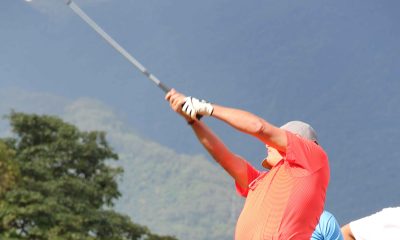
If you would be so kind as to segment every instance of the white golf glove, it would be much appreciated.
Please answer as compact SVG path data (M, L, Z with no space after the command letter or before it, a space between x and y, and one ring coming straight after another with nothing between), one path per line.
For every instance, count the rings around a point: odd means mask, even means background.
M198 116L208 116L212 115L213 111L213 107L211 103L207 102L204 100L200 100L196 98L192 97L188 96L190 97L185 97L185 102L182 107L182 111L187 115L194 120L199 119Z

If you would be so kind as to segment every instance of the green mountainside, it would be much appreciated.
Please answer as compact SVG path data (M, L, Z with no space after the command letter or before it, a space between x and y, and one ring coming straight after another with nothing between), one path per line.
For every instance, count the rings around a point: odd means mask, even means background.
M237 218L242 206L243 201L235 192L234 183L224 170L209 159L202 155L193 156L180 154L149 140L145 140L126 127L114 114L99 103L88 99L83 99L72 104L66 109L65 119L72 122L84 130L103 130L107 132L107 138L121 158L118 163L124 170L120 185L122 196L116 205L118 211L130 215L134 221L148 226L151 230L161 234L175 235L180 239L198 240L203 239L232 239Z
M214 163L207 154L191 155L180 154L155 142L143 138L130 128L107 106L98 101L90 99L79 99L72 102L62 98L44 94L31 94L23 91L16 94L0 92L1 99L13 99L12 104L4 100L0 105L0 110L4 116L11 105L15 110L43 114L55 114L64 120L77 126L84 131L100 130L106 132L106 138L114 150L119 156L119 160L108 163L120 166L125 170L119 180L119 188L122 195L115 203L115 207L118 212L129 215L134 222L147 226L152 231L160 234L177 236L179 240L203 240L208 239L229 240L233 238L235 224L243 204L243 199L236 194L234 183L221 167ZM8 121L2 120L0 124L1 136L9 134ZM187 138L195 138L189 134ZM45 102L51 102L50 106ZM173 135L170 141L174 141Z

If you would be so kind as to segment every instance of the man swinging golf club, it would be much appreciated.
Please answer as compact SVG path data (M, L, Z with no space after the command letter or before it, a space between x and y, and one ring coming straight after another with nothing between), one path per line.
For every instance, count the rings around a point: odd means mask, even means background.
M83 20L142 73L162 90L167 93L166 98L174 110L182 115L192 127L199 140L214 158L236 181L237 189L242 196L246 197L245 205L239 218L236 228L235 238L243 240L258 239L310 239L324 206L325 196L329 180L329 169L327 156L323 150L318 144L315 132L309 125L298 121L290 122L279 128L248 112L237 109L223 107L190 97L186 97L182 94L170 89L152 74L99 26L76 4L71 0L65 0L66 4ZM267 145L268 151L268 157L261 163L264 167L272 169L268 172L259 172L244 159L232 153L206 125L198 120L199 116L212 116L227 123L238 130L256 137Z
M292 121L279 128L269 123L265 120L249 112L238 109L221 106L191 97L186 96L172 89L165 97L170 104L171 108L185 118L188 123L193 129L199 141L211 155L235 180L237 191L247 199L236 224L235 240L267 240L271 239L288 240L308 240L314 231L324 207L325 197L330 175L327 155L320 145L318 145L316 133L310 125L299 121ZM202 121L198 120L198 116L210 116L228 124L237 130L255 137L267 145L268 155L261 164L271 171L261 172L250 165L248 161L230 151L212 130Z

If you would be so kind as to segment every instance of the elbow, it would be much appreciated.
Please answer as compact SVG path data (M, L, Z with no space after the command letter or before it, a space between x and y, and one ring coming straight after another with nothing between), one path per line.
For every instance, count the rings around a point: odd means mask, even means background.
M276 138L277 132L274 127L262 119L257 120L259 121L253 123L252 129L250 134L257 138L261 140L262 142L267 143L270 145L272 144L274 146L279 146L279 144L274 142L272 138Z
M272 134L270 134L270 130L267 125L266 122L261 119L257 119L259 120L253 122L251 125L250 129L250 133L255 136L268 136Z
M265 127L261 119L257 119L247 123L245 128L241 129L245 132L252 135L256 135L264 131Z
M255 124L256 134L261 134L265 132L265 128L266 128L264 123L260 118Z

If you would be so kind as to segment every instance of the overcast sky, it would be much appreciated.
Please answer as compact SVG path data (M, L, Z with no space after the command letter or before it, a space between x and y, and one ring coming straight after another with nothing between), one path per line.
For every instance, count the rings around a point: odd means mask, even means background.
M137 1L82 0L76 2L106 31L164 83L187 94L218 103L247 109L266 118L279 126L292 119L299 119L311 122L321 135L329 135L321 125L332 127L335 122L331 123L309 113L328 108L332 117L340 113L340 104L359 109L374 103L373 96L397 94L399 67L399 1L315 1L228 1L224 0L186 1L182 0L168 1L147 0ZM160 91L102 39L65 5L63 0L35 0L28 2L21 0L3 0L0 4L0 27L1 31L0 60L0 88L5 90L10 88L62 97L71 101L83 97L96 99L110 106L124 120L143 135L181 151L199 152L201 147L182 147L189 140L191 146L198 146L192 138L188 138L189 130L182 128L182 122L171 112ZM218 126L222 134L241 154L248 155L254 162L263 156L264 150L248 149L255 143L250 139L245 144L238 141L243 137ZM176 142L167 139L172 134Z

